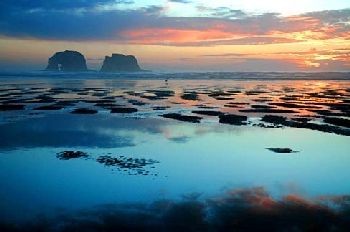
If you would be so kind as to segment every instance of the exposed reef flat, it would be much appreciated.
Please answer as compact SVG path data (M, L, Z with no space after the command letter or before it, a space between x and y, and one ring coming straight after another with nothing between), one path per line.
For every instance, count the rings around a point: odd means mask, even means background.
M159 81L155 84L149 84L145 82L138 86L98 86L94 87L86 86L73 86L57 84L53 86L47 86L35 85L31 86L11 85L0 87L0 111L4 114L34 115L32 111L37 111L44 115L46 110L52 113L61 109L60 113L87 114L95 114L99 112L103 114L120 114L120 118L127 114L131 114L125 117L160 117L196 123L212 121L224 124L256 126L271 128L289 127L310 129L328 133L335 133L341 135L350 135L349 119L350 113L350 94L344 87L349 83L333 83L326 87L316 90L313 85L308 85L301 83L297 86L281 84L265 85L254 83L246 83L244 87L240 86L198 85L188 85L183 82L167 82ZM155 112L162 110L162 114ZM128 85L134 82L129 80Z

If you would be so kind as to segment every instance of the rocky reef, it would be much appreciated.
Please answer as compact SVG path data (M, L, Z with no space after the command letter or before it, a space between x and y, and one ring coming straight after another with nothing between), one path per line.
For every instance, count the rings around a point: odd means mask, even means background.
M56 52L53 56L49 58L47 67L46 68L47 71L87 71L87 67L85 57L80 53L76 51L64 50L66 51L60 52Z
M103 72L133 72L142 71L138 64L137 59L133 55L113 54L112 53L112 57L106 55L102 66L100 71Z

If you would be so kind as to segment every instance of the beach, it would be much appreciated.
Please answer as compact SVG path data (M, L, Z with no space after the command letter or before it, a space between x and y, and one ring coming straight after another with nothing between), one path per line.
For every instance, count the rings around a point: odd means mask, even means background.
M135 220L140 220L136 212L154 216L149 206L160 201L167 202L167 206L159 209L158 214L165 214L168 207L191 203L189 207L214 210L207 202L221 200L226 203L233 199L241 201L257 210L264 199L271 203L271 207L282 212L281 205L290 204L327 208L327 212L344 207L345 201L335 201L336 198L348 196L350 172L348 168L350 83L345 77L339 80L312 79L300 80L277 79L267 80L241 80L225 78L212 80L208 79L189 79L147 75L147 79L139 75L134 78L87 78L55 77L1 78L0 97L0 138L1 216L5 222L27 222L41 217L57 220L58 215L77 215L82 212L100 217L109 205L120 218L131 205L135 208ZM252 197L261 203L250 201ZM175 214L181 214L181 206Z

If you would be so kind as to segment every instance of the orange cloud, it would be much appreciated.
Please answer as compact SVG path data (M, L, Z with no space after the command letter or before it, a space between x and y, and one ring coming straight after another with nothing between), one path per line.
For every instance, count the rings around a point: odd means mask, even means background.
M320 19L309 16L296 16L282 17L263 15L259 17L237 20L223 20L183 18L176 21L165 26L147 27L135 29L128 29L120 32L116 35L118 41L123 43L164 45L183 46L204 46L227 45L246 45L250 44L254 45L288 43L312 41L322 41L332 39L338 39L347 40L350 36L350 31L344 29L344 24L325 24ZM178 24L181 22L185 24Z
M226 32L217 28L202 30L181 29L165 28L147 28L143 29L125 31L122 33L122 37L127 38L129 42L141 44L167 44L194 42L212 41L225 39L238 38L243 35Z

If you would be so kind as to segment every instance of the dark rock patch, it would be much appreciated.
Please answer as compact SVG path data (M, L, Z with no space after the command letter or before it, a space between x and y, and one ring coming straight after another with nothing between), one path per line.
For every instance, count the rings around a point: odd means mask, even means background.
M272 100L271 99L263 98L259 98L255 99L252 99L252 101L260 103L271 102Z
M60 110L64 108L63 106L54 104L52 105L47 105L34 108L34 110Z
M216 97L213 97L217 100L224 100L222 101L227 100L234 100L234 98L232 97L227 97L220 96Z
M278 106L288 108L306 109L309 108L322 108L311 104L309 105L305 105L293 103L281 103L275 102L277 103L269 103L269 105Z
M24 98L15 99L13 98L9 98L5 99L3 102L2 100L3 104L10 104L8 105L15 104L21 104L28 103L26 102L31 100L32 99Z
M219 111L209 110L195 110L193 111L191 112L193 113L202 115L213 116L219 116L225 114Z
M250 95L258 95L267 93L269 92L257 90L249 90L251 91L246 91L245 94L249 96Z
M350 136L350 130L348 129L340 128L335 126L327 125L316 124L316 123L299 122L287 120L287 118L282 116L266 115L261 119L261 120L265 122L272 123L277 125L281 125L289 127L299 128L303 128L320 131L322 132L333 133L346 136Z
M106 95L109 93L103 92L95 92L91 94L91 96L102 97L108 96Z
M115 100L111 99L97 99L95 100L84 100L84 102L88 103L103 104L114 104L115 102Z
M224 104L224 107L231 108L244 108L240 105L230 104Z
M277 124L272 125L268 125L264 123L260 122L261 123L253 123L252 126L254 126L264 128L281 128L284 126L280 125L275 125Z
M61 88L51 88L48 92L52 93L53 94L57 94L67 93L71 92L67 89Z
M49 95L43 94L45 95L40 95L33 99L27 100L24 102L29 103L52 103L56 102L56 99Z
M18 97L23 95L19 93L7 93L5 94L1 94L0 97L13 97L11 98L15 97Z
M115 108L111 108L111 113L133 113L139 111L135 108L119 107L113 107Z
M281 124L285 122L286 122L287 118L282 116L268 115L264 115L261 120L265 122L277 124Z
M249 105L249 103L239 102L231 102L224 104L224 107L231 108L243 108L243 106L248 105Z
M115 100L116 96L105 96L100 99L107 100Z
M278 98L283 101L295 101L299 99L299 97L293 96L287 96L283 97Z
M230 114L226 114L222 115L219 115L219 122L221 123L235 125L246 125L247 123L247 116L236 115Z
M209 106L205 105L196 105L196 107L203 109L213 109L218 107Z
M82 108L78 108L74 110L70 113L75 114L94 114L98 113L98 111L93 109Z
M268 109L275 108L275 107L267 105L251 105L251 108L258 109Z
M319 115L326 116L347 116L347 114L345 113L334 112L329 110L308 110L308 111L316 113Z
M350 120L342 118L326 117L324 119L325 124L326 123L333 124L333 125L345 127L350 128Z
M182 95L181 96L182 99L186 100L190 100L194 101L198 100L198 94L194 92L190 92L192 93L185 93Z
M57 153L56 157L61 160L67 160L79 158L87 158L89 157L87 153L80 151L65 151Z
M147 104L145 103L134 99L131 99L127 101L133 105L138 106L142 106Z
M296 153L300 151L295 151L290 148L266 148L266 149L276 153Z
M251 113L298 113L297 111L284 109L272 109L264 108L261 108L257 109L243 109L239 110L240 112Z
M128 174L141 175L149 175L150 171L146 170L146 166L151 166L155 164L159 163L159 161L151 159L137 158L130 158L123 156L114 157L107 155L103 155L105 156L100 156L97 158L97 162L103 164L108 167L115 167L119 170L124 171L128 171Z
M8 111L19 110L23 110L25 109L25 105L15 104L0 104L0 111Z
M61 100L63 101L58 101L57 100L56 105L63 106L73 106L79 102L78 100Z
M299 123L288 121L287 122L285 126L286 126L298 128L305 128L313 130L315 130L323 132L332 133L346 136L350 136L350 130L337 127L337 126L326 125L322 125L313 123Z
M343 112L350 111L350 104L346 103L326 103L323 105L329 106L331 110L339 110Z
M293 117L295 118L291 118L291 120L299 122L301 122L305 123L311 120L312 120L312 118L304 117Z
M110 109L119 107L123 107L125 105L120 105L112 103L96 103L95 106L104 108L105 109Z
M239 105L240 106L249 105L249 103L247 102L230 102L225 104L229 105L231 104L234 105Z
M239 90L227 90L226 92L230 94L238 94L242 92Z
M81 91L76 93L77 95L81 95L86 96L84 95L89 95L89 92L88 92Z
M165 110L171 107L167 106L154 106L156 107L152 107L152 109L157 111L158 110Z
M5 92L19 90L16 88L2 88L1 87L0 92Z
M161 117L174 119L176 120L189 122L196 123L200 123L200 120L203 118L196 116L182 115L178 113L170 113L166 114L160 115L163 116Z
M216 98L219 97L231 96L233 95L232 93L228 93L221 91L217 91L219 92L213 92L207 95L210 97Z

